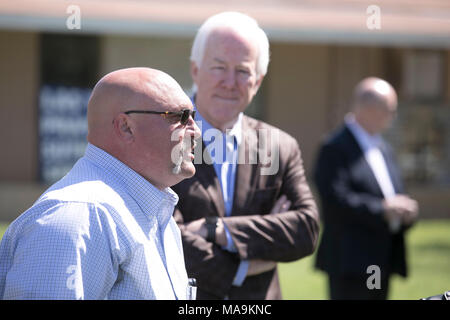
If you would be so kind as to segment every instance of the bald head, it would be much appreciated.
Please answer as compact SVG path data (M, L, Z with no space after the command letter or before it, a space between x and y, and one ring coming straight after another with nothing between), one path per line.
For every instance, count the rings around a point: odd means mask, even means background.
M373 77L369 77L359 82L355 89L353 93L353 108L375 107L388 108L395 109L397 105L397 97L396 93L394 89L389 83L382 79Z
M191 116L187 122L181 123L181 115L186 109L193 110L192 103L177 82L171 77L163 72L147 68L131 68L114 71L108 74L101 79L94 88L88 104L88 142L102 149L122 162L160 189L173 185L185 178L193 175L195 171L191 158L191 149L186 146L186 141L191 140L200 135L200 131ZM144 113L124 113L130 110L160 112L164 114ZM179 161L175 164L172 160L173 150L177 150L175 157ZM172 168L176 165L178 169L176 173Z
M352 100L353 111L359 124L371 134L376 134L380 133L388 128L397 109L397 95L394 89L389 83L382 79L374 77L369 77L358 83L354 90Z
M113 128L112 124L114 119L121 113L130 109L147 109L151 108L156 111L163 111L165 105L169 104L174 100L185 94L175 80L164 72L158 70L147 68L128 68L115 71L106 75L98 82L94 88L88 104L88 141L110 152L116 142L113 138L112 132Z

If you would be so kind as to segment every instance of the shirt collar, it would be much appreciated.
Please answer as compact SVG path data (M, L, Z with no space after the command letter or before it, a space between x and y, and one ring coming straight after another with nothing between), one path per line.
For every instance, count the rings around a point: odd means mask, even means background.
M138 204L143 212L151 216L157 217L159 223L166 225L173 212L173 208L177 203L179 199L177 194L169 187L163 190L159 190L139 174L117 159L105 151L89 143L88 144L85 153L85 158L92 162L111 175L125 188L128 193ZM169 209L168 215L165 209Z
M347 126L353 134L360 145L364 151L368 150L375 147L379 147L382 142L381 136L379 134L373 135L369 134L357 121L352 113L350 113L345 116L345 122Z

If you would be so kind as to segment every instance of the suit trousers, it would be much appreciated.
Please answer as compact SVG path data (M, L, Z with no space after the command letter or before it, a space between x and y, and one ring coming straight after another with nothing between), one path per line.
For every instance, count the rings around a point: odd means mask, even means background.
M380 278L380 288L369 289L367 285L367 276L329 275L329 294L331 300L386 300L387 298L389 282L389 276Z

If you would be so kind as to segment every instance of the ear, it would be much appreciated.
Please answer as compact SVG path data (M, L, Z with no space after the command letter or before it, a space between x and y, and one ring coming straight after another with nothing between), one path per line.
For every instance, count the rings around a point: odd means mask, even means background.
M192 79L193 79L194 83L198 82L196 81L198 73L198 67L196 63L197 62L191 61L190 67L190 71Z
M264 77L264 75L260 75L255 84L255 94L256 94L260 87L263 81Z
M129 117L123 113L118 114L113 121L114 132L118 138L125 142L130 142L134 141L134 131L132 127L132 123Z

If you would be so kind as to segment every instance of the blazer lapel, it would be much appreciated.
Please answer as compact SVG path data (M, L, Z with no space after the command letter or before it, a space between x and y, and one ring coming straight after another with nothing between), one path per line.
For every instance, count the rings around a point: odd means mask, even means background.
M351 130L345 125L345 129L348 136L349 141L351 141L351 150L352 150L351 154L353 159L359 159L359 158L363 159L364 167L365 167L364 172L368 175L370 176L370 180L372 180L371 186L376 186L377 191L380 196L384 196L381 188L379 185L374 173L371 168L364 155L364 153L356 138L353 134Z
M242 122L242 139L238 151L238 163L236 172L235 187L234 193L232 214L239 208L243 208L250 195L251 188L254 184L255 171L257 167L258 155L258 140L255 129L249 127L247 119L244 115Z

